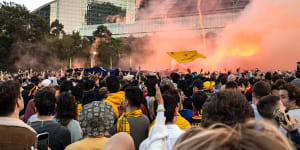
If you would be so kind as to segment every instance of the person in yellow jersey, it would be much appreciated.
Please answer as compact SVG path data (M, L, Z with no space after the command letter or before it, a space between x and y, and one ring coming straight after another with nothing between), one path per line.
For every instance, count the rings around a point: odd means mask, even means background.
M114 126L110 132L111 135L114 135L116 133L125 132L132 136L132 137L134 141L135 149L138 149L140 144L143 140L147 138L148 134L148 130L150 123L150 122L147 116L143 114L141 109L140 106L143 100L144 102L145 100L142 91L136 86L128 86L125 90L125 97L123 101L122 106L125 111L120 117L117 122L116 126L115 124Z
M112 106L107 103L99 101L95 101L85 105L82 109L79 118L79 122L83 132L87 135L87 137L80 141L74 143L66 147L66 150L96 150L94 149L100 150L104 149L104 147L107 142L109 138L106 138L105 135L108 135L108 131L110 130L114 123L114 112Z
M125 93L124 91L120 91L120 83L119 79L115 76L109 76L111 77L107 77L106 82L107 88L109 92L109 94L107 98L103 101L111 105L115 114L115 115L118 119L119 115L118 106L119 108L123 100Z

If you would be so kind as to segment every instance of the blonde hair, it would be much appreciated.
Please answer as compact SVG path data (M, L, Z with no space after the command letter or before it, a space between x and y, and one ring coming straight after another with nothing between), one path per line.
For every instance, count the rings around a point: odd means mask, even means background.
M293 150L294 148L288 140L288 139L281 134L278 128L270 124L259 121L252 120L243 124L239 124L234 127L230 127L226 125L222 124L215 124L207 129L199 129L191 128L186 131L176 142L172 150L183 150L181 149L196 150L202 149L209 150L216 150L220 149L225 150Z

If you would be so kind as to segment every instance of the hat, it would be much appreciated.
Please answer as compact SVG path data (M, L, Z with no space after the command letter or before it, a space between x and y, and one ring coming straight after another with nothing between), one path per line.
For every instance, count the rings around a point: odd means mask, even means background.
M42 87L47 87L51 84L51 80L47 79L44 79L41 84L42 84Z
M50 77L48 78L54 86L58 85L57 80L57 78L55 77Z
M82 109L79 116L79 122L83 132L89 136L94 136L92 137L98 136L105 133L105 132L110 130L114 123L114 112L112 107L110 104L100 101L95 101L85 105Z
M215 83L214 81L206 81L205 83L204 81L203 88L205 91L209 91L211 88L212 87L216 84Z

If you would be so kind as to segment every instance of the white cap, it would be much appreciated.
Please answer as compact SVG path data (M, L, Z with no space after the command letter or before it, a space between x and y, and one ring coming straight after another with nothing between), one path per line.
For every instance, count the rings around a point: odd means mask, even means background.
M42 87L46 87L50 85L51 83L52 82L48 79L44 79L41 84L42 84Z

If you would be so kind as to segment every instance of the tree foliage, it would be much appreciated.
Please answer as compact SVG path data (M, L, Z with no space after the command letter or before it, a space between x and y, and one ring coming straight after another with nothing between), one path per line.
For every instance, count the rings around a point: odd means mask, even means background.
M70 35L65 35L61 38L54 38L49 41L48 45L57 56L58 59L63 61L66 63L69 61L70 57L89 57L89 51L90 43L88 39L86 38L82 38L79 34L79 32L74 32Z
M97 37L101 38L101 40L110 41L112 38L112 33L108 30L106 26L102 25L101 25L99 26L98 26L96 30L93 32L93 36L96 38Z
M25 7L14 3L8 3L4 2L0 4L0 43L0 48L1 52L0 61L0 70L14 70L15 68L14 64L20 57L14 53L12 46L16 43L26 42L29 43L34 43L38 41L42 41L47 33L48 35L49 28L48 24L39 16L35 14L31 14Z
M56 19L55 21L51 23L50 28L50 36L60 37L58 36L62 35L64 36L65 34L64 29L63 31L64 25L62 24Z
M82 37L78 32L74 32L70 35L66 35L63 29L64 27L57 19L49 26L45 20L45 19L33 13L30 13L24 6L12 3L4 3L0 3L0 53L1 51L0 60L0 70L16 71L19 68L27 69L29 68L33 68L41 70L46 69L56 68L64 66L68 66L69 59L72 57L73 59L78 58L87 62L91 58L90 51L92 46L92 42L96 43L96 39L100 39L95 49L97 53L98 60L101 61L101 65L108 67L110 66L112 60L113 67L118 67L120 60L130 55L134 49L132 46L132 38L112 38L112 34L105 25L100 25L94 33L92 37Z

